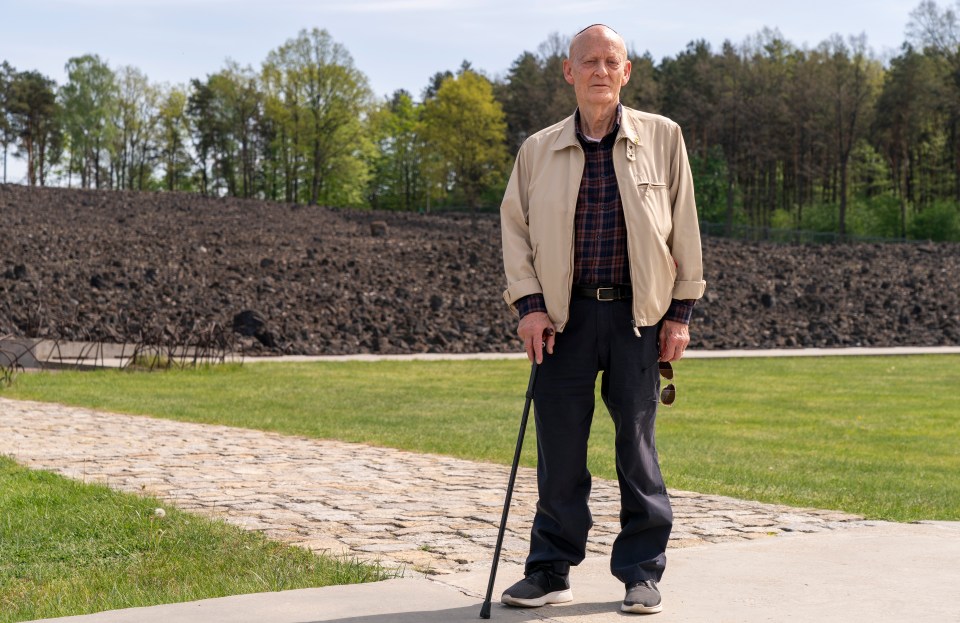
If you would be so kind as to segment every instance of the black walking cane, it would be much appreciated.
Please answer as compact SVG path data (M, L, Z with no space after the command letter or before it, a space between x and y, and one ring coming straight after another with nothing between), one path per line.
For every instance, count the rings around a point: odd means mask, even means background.
M507 519L523 443L526 426L538 369L538 365L535 360L532 364L526 395L513 462L509 478L496 545L485 598L480 613L480 619L490 619L491 600Z

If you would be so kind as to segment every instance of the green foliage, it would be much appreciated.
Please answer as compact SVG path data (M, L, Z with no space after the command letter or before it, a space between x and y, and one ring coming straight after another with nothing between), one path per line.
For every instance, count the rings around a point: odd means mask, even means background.
M424 178L425 169L423 165L428 157L423 139L424 124L421 120L422 106L414 102L411 95L405 91L397 91L391 100L377 107L370 116L368 123L377 144L376 153L373 157L372 174L368 193L371 207L380 209L413 211L422 208L426 203L427 182Z
M856 198L849 204L847 215L847 234L862 239L898 239L944 241L960 241L960 204L950 201L938 201L919 212L909 208L904 210L900 200L887 193L868 198ZM817 203L803 208L802 214L796 209L775 211L771 219L771 228L783 231L798 230L823 234L836 233L839 208L835 203ZM902 235L904 214L906 218L906 237Z
M159 122L160 90L149 82L146 76L138 69L128 66L119 69L116 73L116 103L111 121L116 130L107 148L111 164L112 187L123 189L145 190L150 188L154 165L150 144L156 141Z
M101 187L106 177L105 169L108 145L116 133L113 117L117 103L116 75L99 56L89 54L68 59L66 66L68 81L61 89L60 96L63 107L63 124L69 143L70 158L67 172L80 174L80 183L83 188Z
M229 194L234 196L249 197L254 196L257 190L256 175L258 151L257 146L258 138L257 129L261 121L262 105L257 76L250 67L243 68L233 62L228 62L224 69L208 78L208 82L215 98L217 115L215 129L219 134L214 141L217 151L214 170L218 173L217 179L224 183Z
M771 217L770 225L772 229L779 230L793 230L798 229L796 216L794 212L786 209L776 209Z
M853 196L870 198L882 195L892 196L894 188L889 169L881 154L875 147L862 138L854 146L851 154L850 171L850 183Z
M856 199L852 202L848 218L849 232L858 237L893 239L901 237L901 210L900 201L894 196L890 194L883 194L866 199Z
M4 101L7 128L4 135L15 137L17 149L16 154L27 159L27 178L30 185L44 185L50 169L59 159L62 146L62 110L57 102L54 82L35 71L15 72L6 64L6 93Z
M268 541L260 534L182 512L155 499L120 493L98 485L83 484L48 473L28 470L0 456L0 508L4 509L0 526L0 623L77 615L108 610L196 600L239 594L381 580L390 575L381 568L316 555L305 550Z
M714 223L721 223L726 221L727 213L727 181L728 175L727 166L722 156L722 150L716 145L705 157L697 153L690 154L689 158L694 181L698 214L701 220Z
M434 98L425 101L423 111L424 139L429 150L441 158L432 172L433 182L445 188L448 180L452 185L447 189L460 191L471 210L476 210L485 188L497 182L504 174L508 157L503 140L506 127L501 106L494 98L492 85L487 79L470 70L464 70L456 76L443 81Z
M660 109L660 85L658 81L658 73L656 64L649 52L641 55L632 50L627 53L632 66L630 80L621 90L621 100L625 106L648 112L657 113Z
M372 96L366 76L355 68L352 57L343 45L335 42L326 30L304 30L268 55L261 72L266 102L265 111L271 134L266 153L280 165L271 173L271 196L289 201L355 206L363 204L368 180L368 163L373 140L364 125L363 118L371 108Z
M659 412L657 436L666 479L670 487L794 505L838 509L892 520L960 519L960 459L955 448L960 426L955 414L955 389L960 381L960 355L899 357L769 358L683 361L676 366L678 403ZM262 363L156 374L112 372L19 375L13 387L1 391L8 397L49 400L110 410L380 445L509 464L529 366L526 361L374 362L291 364ZM589 448L589 468L598 477L616 479L611 421L598 406ZM535 465L535 446L531 438L523 452L522 464Z
M12 83L17 71L6 60L0 63L0 141L2 164L4 168L2 182L6 184L6 167L8 151L15 138L13 128L11 108L12 98Z
M244 68L229 61L223 70L207 77L206 81L193 80L185 108L181 109L187 118L197 158L200 187L204 194L225 194L247 197L255 196L259 190L258 162L260 137L257 131L261 124L262 114L262 95L259 89L258 77L250 67ZM180 111L175 108L167 112L176 116L168 121L168 128L172 131L179 122ZM181 105L177 97L172 106Z
M525 138L573 113L576 100L561 71L570 38L554 32L534 50L523 50L503 77L491 83L465 61L458 72L436 71L417 102L408 92L377 102L348 51L322 29L303 30L267 55L258 71L228 61L222 70L174 89L153 85L135 68L112 69L95 54L68 60L69 82L60 89L60 108L45 95L55 84L4 65L0 75L0 144L28 160L29 184L43 184L50 174L80 175L80 186L175 189L299 202L406 210L499 204L509 157ZM633 73L620 94L624 105L666 115L681 124L692 162L702 221L765 229L781 225L856 236L929 236L944 208L935 208L908 232L908 222L938 202L960 200L960 62L956 11L923 1L911 15L907 41L896 56L882 63L862 36L833 36L813 47L798 47L767 27L738 43L726 40L717 50L704 40L693 40L683 51L655 62L649 54L628 50ZM898 229L891 226L893 201L901 206ZM64 149L67 156L62 172L56 168ZM947 217L943 235L955 237Z
M563 76L562 63L568 52L569 38L555 33L539 46L537 53L527 51L522 53L511 66L505 81L495 84L495 94L503 109L507 126L507 140L510 153L516 153L525 138L534 133L559 121L573 113L576 108L576 101L572 89Z
M187 147L189 128L187 117L187 93L181 86L168 87L161 93L158 114L158 142L159 164L161 171L162 189L169 191L192 190L192 186L189 184L192 159Z
M799 225L798 229L819 232L834 232L838 231L838 208L836 204L818 202L804 207L799 220Z
M960 241L960 204L947 201L937 201L915 214L909 226L909 235L912 239L921 240L944 241Z

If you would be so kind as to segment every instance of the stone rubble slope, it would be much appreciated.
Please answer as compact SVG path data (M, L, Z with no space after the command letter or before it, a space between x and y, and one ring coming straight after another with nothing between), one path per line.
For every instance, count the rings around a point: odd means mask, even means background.
M205 198L194 194L78 190L0 185L2 248L0 255L0 335L134 343L159 330L182 335L218 324L233 334L239 347L251 354L301 354L517 352L516 321L503 303L499 221L495 214L420 214L346 210L252 200ZM693 348L705 349L931 345L960 345L960 243L785 245L705 237L703 243L707 293L697 306L692 326Z

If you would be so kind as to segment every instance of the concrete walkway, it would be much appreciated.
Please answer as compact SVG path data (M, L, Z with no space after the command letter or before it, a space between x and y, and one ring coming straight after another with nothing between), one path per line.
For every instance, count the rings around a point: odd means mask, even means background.
M176 621L185 623L219 621L278 623L316 621L381 622L476 620L485 586L508 472L506 467L395 450L222 427L97 412L86 409L0 399L0 452L26 465L136 493L149 493L179 507L265 532L269 537L322 552L349 553L405 568L405 578L373 584L244 596L69 618L89 623ZM663 585L666 609L656 621L960 621L960 526L951 523L910 525L866 521L848 514L762 504L671 490L676 516L668 574ZM623 590L608 573L606 555L618 528L617 483L596 479L591 504L597 524L591 534L588 560L572 573L576 602L527 612L494 607L494 618L506 621L622 621L617 609ZM520 470L496 594L519 577L536 496L533 470Z
M618 613L623 590L607 573L608 558L592 556L570 572L575 602L530 610L511 609L494 602L490 620L508 622L608 623L641 620L656 623L881 623L907 621L914 623L955 623L960 621L960 527L956 524L886 524L862 530L846 530L699 546L669 552L669 572L661 586L665 611L652 617ZM487 570L432 579L408 578L370 584L248 595L50 620L66 623L296 623L336 621L342 623L452 623L477 621L487 578ZM521 575L520 565L501 565L495 596Z

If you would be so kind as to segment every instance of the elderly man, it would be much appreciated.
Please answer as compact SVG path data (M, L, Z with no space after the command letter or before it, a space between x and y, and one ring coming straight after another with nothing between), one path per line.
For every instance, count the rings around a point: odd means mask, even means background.
M616 426L616 463L621 496L621 530L612 548L611 571L626 587L623 612L654 613L663 609L658 585L665 567L665 552L672 524L672 512L659 467L654 438L654 422L660 394L660 368L680 358L689 342L688 326L694 303L704 292L699 231L690 169L680 128L667 118L622 107L619 96L632 71L623 39L609 27L595 24L575 35L562 69L576 96L578 107L574 115L527 138L519 151L501 207L504 267L508 283L504 299L520 317L518 331L530 359L540 364L534 397L538 450L538 502L524 578L502 593L502 604L531 607L572 600L568 570L582 561L592 520L588 505L591 482L586 460L597 374L601 372L601 396Z

